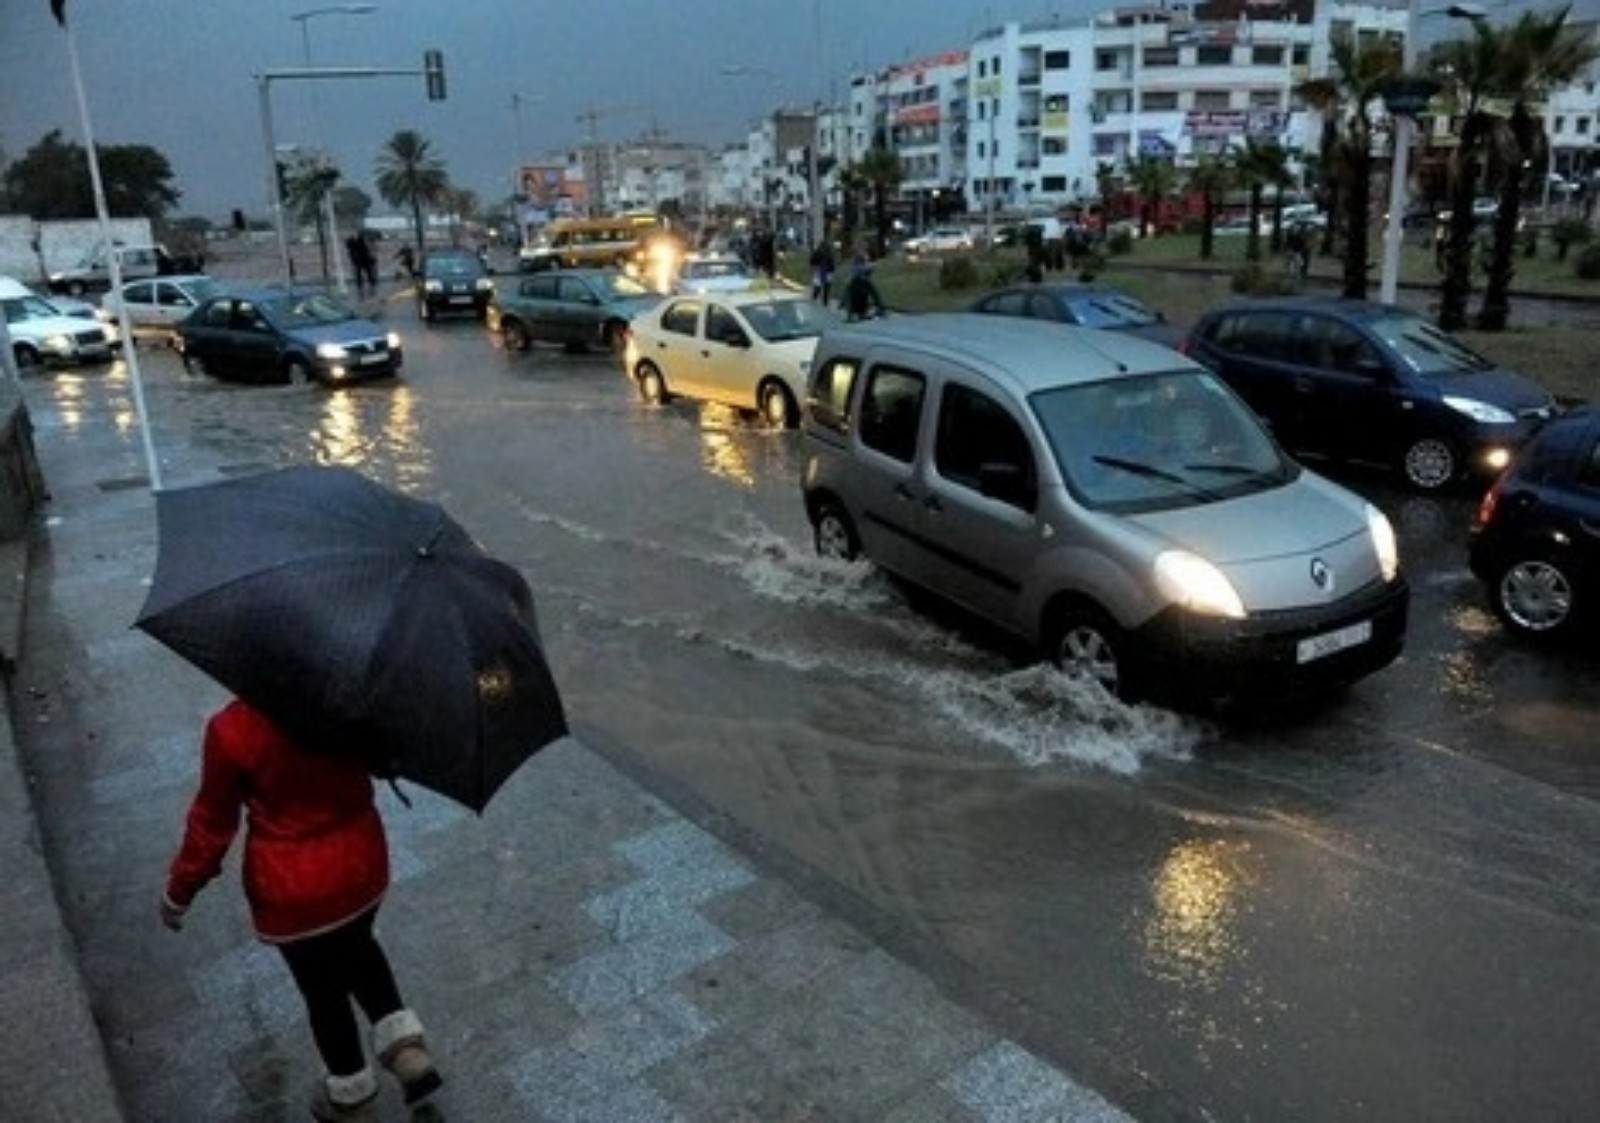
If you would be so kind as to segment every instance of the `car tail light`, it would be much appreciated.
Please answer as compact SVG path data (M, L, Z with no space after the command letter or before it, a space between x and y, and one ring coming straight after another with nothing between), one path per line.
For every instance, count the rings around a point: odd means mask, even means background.
M1478 506L1476 514L1476 525L1483 527L1489 525L1492 520L1499 501L1501 490L1501 484L1496 481L1484 494Z

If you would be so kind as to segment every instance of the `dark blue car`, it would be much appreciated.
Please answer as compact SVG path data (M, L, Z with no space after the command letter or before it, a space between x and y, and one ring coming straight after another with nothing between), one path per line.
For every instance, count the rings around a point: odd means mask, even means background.
M1469 554L1471 568L1485 585L1493 610L1512 632L1525 636L1553 638L1576 635L1596 618L1591 602L1600 592L1600 414L1592 406L1574 410L1541 429L1482 499L1471 535Z
M1550 392L1528 378L1496 366L1420 315L1391 305L1315 296L1242 301L1213 309L1199 318L1181 349L1218 373L1270 426L1281 444L1293 453L1396 470L1418 489L1432 490L1463 480L1492 481L1533 433L1558 410Z
M178 345L186 369L253 382L321 382L330 386L395 375L403 363L400 336L364 318L328 292L280 287L234 288L199 305L178 327Z

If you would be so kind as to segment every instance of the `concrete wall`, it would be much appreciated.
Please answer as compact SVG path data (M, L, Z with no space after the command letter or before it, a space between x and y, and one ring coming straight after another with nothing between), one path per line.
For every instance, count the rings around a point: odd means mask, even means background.
M0 276L12 277L25 283L42 284L50 272L67 268L76 264L94 247L104 240L98 221L93 219L35 221L29 217L0 215ZM110 224L112 240L128 244L150 244L154 239L150 220L143 218L111 219Z

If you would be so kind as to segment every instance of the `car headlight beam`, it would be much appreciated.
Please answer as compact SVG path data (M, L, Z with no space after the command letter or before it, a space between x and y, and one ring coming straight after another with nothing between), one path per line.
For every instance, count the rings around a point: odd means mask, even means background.
M1158 586L1166 597L1183 608L1201 615L1240 619L1246 615L1242 600L1229 580L1212 562L1187 551L1175 550L1162 553L1155 561L1155 574Z
M1480 423L1491 424L1513 424L1516 420L1515 415L1509 411L1481 400L1450 395L1445 395L1441 401L1449 408L1465 415Z

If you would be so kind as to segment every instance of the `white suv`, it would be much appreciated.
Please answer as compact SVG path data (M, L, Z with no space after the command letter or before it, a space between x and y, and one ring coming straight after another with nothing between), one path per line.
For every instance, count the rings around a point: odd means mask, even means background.
M94 319L64 315L45 298L14 279L0 276L0 308L6 320L14 356L18 365L24 367L46 364L72 364L110 361L113 353L113 336L107 326Z

